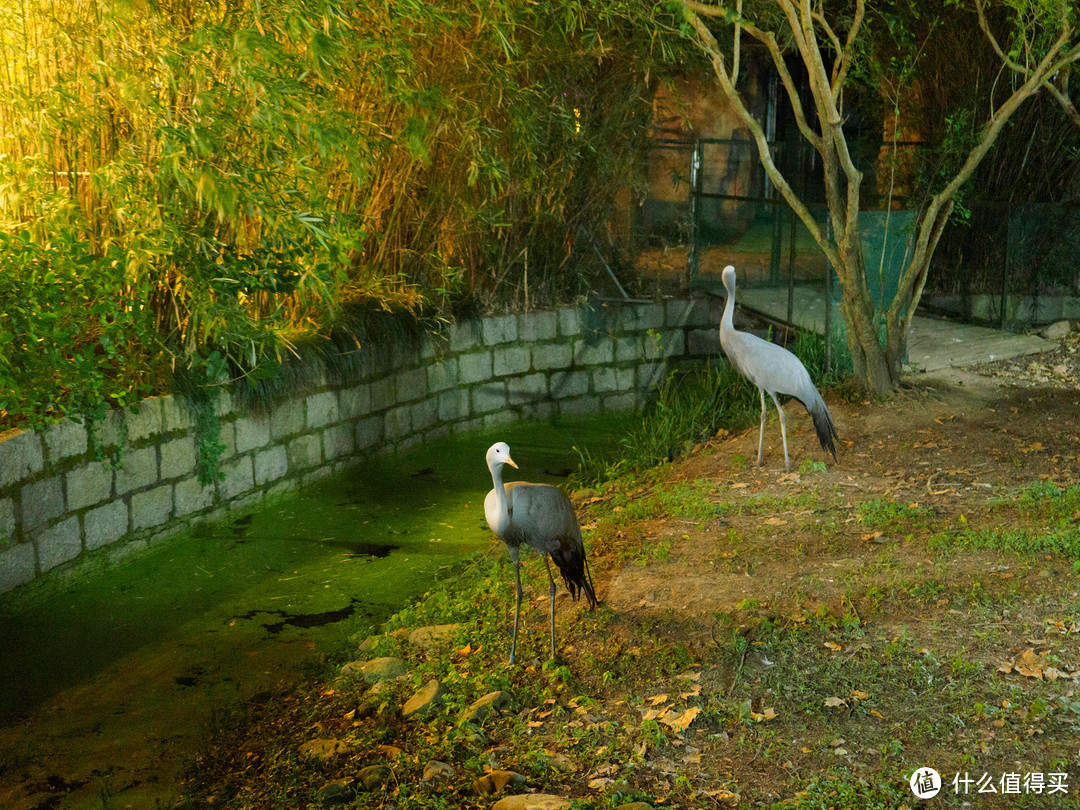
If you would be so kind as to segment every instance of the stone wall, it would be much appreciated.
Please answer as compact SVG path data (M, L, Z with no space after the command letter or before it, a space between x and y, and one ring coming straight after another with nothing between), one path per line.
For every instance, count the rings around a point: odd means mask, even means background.
M126 410L112 412L97 428L92 442L85 426L69 419L41 431L12 432L0 439L0 594L99 549L109 557L122 556L160 538L340 470L369 454L399 450L454 432L469 431L520 419L630 409L644 402L670 364L717 355L719 311L706 299L681 299L652 304L534 312L453 324L445 335L399 346L385 363L371 363L361 378L344 385L317 384L278 403L267 413L243 413L226 390L215 408L222 426L221 480L206 487L198 482L195 430L188 410L174 397L154 397Z

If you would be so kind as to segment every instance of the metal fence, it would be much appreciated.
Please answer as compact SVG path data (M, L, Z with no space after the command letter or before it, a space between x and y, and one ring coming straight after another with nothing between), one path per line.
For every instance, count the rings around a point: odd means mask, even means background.
M720 274L727 263L737 267L741 302L774 319L833 335L842 329L835 276L806 227L773 187L759 161L756 144L748 140L656 140L648 151L643 170L647 191L631 222L636 269L644 278L716 293L721 292ZM1021 330L1064 317L1080 317L1080 266L1080 204L1003 205L972 205L970 225L950 225L936 252L922 306L927 312ZM926 181L929 151L923 144L862 142L854 145L854 158L864 175L861 198L866 209L861 216L863 248L872 293L880 307L888 307L912 245L915 216L907 207L909 190ZM824 231L830 227L824 203L824 186L817 154L805 143L770 143L771 155Z

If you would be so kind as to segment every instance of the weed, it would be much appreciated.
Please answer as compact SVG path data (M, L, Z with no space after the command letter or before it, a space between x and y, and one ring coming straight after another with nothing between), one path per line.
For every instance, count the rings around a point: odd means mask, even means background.
M912 522L922 520L930 516L931 510L927 507L916 504L904 505L892 501L879 498L873 498L858 504L857 509L860 521L871 528L887 529L892 527L908 525Z

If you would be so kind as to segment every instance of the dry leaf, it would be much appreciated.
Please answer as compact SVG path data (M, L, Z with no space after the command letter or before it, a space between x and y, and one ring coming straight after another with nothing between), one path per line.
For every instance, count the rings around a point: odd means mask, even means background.
M660 721L678 731L684 731L690 726L693 721L701 712L701 708L696 706L689 708L680 714L674 713L670 709Z
M775 517L770 517L763 522L768 525L782 526L787 524L787 521L783 519Z
M655 706L661 703L667 702L669 699L669 694L659 694L648 698L652 705Z
M831 708L846 707L847 705L846 701L840 698L836 697L829 697L825 699L824 704L826 707Z
M855 690L850 693L852 697L858 700L866 700L870 698L869 693L861 690Z
M826 641L823 645L834 651L842 651L843 647L842 645L832 641Z

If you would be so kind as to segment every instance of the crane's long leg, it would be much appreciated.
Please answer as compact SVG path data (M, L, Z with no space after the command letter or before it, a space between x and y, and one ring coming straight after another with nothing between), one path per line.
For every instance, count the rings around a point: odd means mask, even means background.
M544 559L549 577L550 619L551 658L555 659L555 610L556 585L551 572L548 554L544 554Z
M515 568L516 593L515 616L513 629L512 646L509 663L514 664L516 660L516 642L518 634L521 608L521 602L523 593L521 584L519 556L517 549L511 549L511 554Z
M775 394L769 392L776 406L778 412L781 425L785 462L786 471L790 472L790 464L786 439L786 425L784 412Z
M761 400L761 413L759 431L759 443L757 463L759 467L762 465L763 433L767 414L764 396L765 396L764 389L759 388L759 392Z

